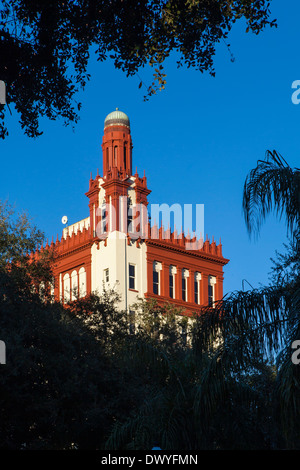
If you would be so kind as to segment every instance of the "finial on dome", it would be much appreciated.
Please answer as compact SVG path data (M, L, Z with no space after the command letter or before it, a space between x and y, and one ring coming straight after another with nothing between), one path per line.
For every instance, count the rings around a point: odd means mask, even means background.
M105 128L112 125L121 125L130 128L130 122L128 116L123 112L118 109L120 108L116 108L116 110L107 115L104 122L104 128Z

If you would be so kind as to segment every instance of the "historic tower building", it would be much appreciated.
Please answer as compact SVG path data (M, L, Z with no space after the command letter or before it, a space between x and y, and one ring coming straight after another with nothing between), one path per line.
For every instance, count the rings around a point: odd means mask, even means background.
M148 197L150 193L145 174L141 177L132 171L132 144L129 117L117 109L105 118L102 144L103 160L103 168L102 177L98 174L89 180L89 187L86 193L89 203L89 215L83 220L64 228L61 239L51 243L56 252L54 292L56 299L67 302L94 292L101 294L104 288L115 288L121 296L121 308L129 311L131 305L136 302L137 297L155 298L160 302L169 302L183 309L187 313L195 312L202 306L211 304L223 297L223 266L229 261L222 256L222 244L194 238L190 239L184 235L163 227L151 226L148 219Z

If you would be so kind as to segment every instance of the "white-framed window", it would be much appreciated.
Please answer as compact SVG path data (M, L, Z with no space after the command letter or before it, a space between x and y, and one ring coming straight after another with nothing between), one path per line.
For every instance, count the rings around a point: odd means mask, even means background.
M109 283L109 268L106 268L104 271L104 281L106 284Z
M70 277L68 273L66 273L63 277L63 284L64 288L63 297L65 302L69 302L70 300Z
M196 304L200 304L200 287L201 273L197 272L195 272L194 277L194 301Z
M51 278L50 287L50 294L53 301L54 301L54 291L55 281L54 277Z
M78 277L77 272L78 271L74 270L73 271L71 274L71 298L72 300L76 300L78 297Z
M208 305L211 306L214 304L215 300L215 291L216 277L214 276L208 276Z
M182 300L184 301L188 301L187 280L189 276L189 271L186 269L182 269Z
M153 293L157 295L160 295L160 273L162 269L162 264L159 262L155 261L153 264Z
M81 267L79 270L79 297L85 297L86 295L86 272L84 267Z
M134 230L133 221L134 210L131 198L128 195L127 202L127 229L128 233L133 233Z
M129 264L129 289L135 290L136 288L136 266L133 264Z
M177 271L177 270L175 266L170 266L169 269L169 297L171 298L175 298L175 275Z
M106 203L105 199L104 199L101 206L100 205L101 223L100 221L101 234L105 234L107 231L108 226L107 222L108 216L107 212Z

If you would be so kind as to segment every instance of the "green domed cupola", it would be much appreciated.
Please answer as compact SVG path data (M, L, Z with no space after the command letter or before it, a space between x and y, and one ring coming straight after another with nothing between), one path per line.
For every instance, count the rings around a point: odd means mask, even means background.
M116 108L116 110L107 115L104 122L104 128L114 125L122 125L130 128L130 122L128 116L123 112Z

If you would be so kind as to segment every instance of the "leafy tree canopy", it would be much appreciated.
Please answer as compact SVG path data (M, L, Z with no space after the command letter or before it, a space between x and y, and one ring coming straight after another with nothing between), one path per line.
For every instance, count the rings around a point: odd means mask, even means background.
M138 324L133 333L128 315L117 310L118 296L109 291L99 297L95 294L64 306L32 291L30 281L44 282L49 260L42 257L40 264L28 259L27 252L40 244L41 235L24 216L20 219L7 204L2 204L0 214L0 254L6 254L7 262L0 266L0 332L7 349L7 360L0 377L1 449L151 449L156 443L165 450L184 449L242 449L299 448L300 439L299 366L291 361L291 342L299 338L299 277L295 271L290 283L276 282L274 286L258 290L233 293L213 307L206 308L191 323L179 310L167 304L162 307L150 299L139 301L136 306ZM293 251L291 261L295 262L297 253ZM247 188L256 193L255 187L250 184ZM268 180L268 166L264 173Z
M154 81L147 89L146 98L164 87L166 82L163 63L173 50L179 54L178 66L184 65L214 74L214 57L216 46L221 40L225 41L232 26L237 20L245 19L247 29L258 35L267 25L276 26L276 21L270 19L269 1L265 0L125 0L67 0L62 1L44 0L29 1L25 0L0 0L0 78L7 84L7 103L13 103L20 114L20 124L28 136L35 137L41 134L39 127L39 118L45 116L51 120L61 116L65 123L77 122L80 105L75 103L74 96L80 87L84 87L89 77L87 70L91 47L95 48L97 59L102 62L108 58L113 59L115 67L132 76L143 66L150 65L154 70ZM5 123L5 108L0 109L0 135L3 139L8 133Z
M44 235L37 227L33 225L30 219L26 213L17 214L12 206L6 201L0 201L0 266L3 267L7 266L7 263L18 263L31 252L36 250L44 241Z
M51 249L43 249L37 257L31 255L42 246L45 236L32 222L25 212L17 213L9 203L0 201L0 297L4 294L6 299L15 299L17 294L28 300L41 292L41 288L46 293L51 294L44 288L52 283L52 271L53 253Z

